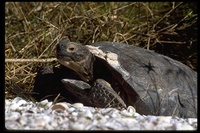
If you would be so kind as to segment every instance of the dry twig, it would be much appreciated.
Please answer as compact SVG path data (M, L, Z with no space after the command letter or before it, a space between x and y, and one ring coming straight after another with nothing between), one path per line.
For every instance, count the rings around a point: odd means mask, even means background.
M57 59L55 58L49 58L47 59L5 59L5 62L50 62L57 61Z

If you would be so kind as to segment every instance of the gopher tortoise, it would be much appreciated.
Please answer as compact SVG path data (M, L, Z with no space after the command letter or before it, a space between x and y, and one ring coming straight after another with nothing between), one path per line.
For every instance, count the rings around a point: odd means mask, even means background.
M78 43L61 40L57 45L56 50L58 62L76 73L80 79L61 79L65 89L71 93L75 97L84 104L99 107L106 107L125 108L130 105L134 107L138 113L146 115L153 115L176 116L185 118L192 117L197 117L197 73L185 65L168 57L162 55L154 52L131 45L120 43L102 41L104 42L98 42L94 44L85 46Z

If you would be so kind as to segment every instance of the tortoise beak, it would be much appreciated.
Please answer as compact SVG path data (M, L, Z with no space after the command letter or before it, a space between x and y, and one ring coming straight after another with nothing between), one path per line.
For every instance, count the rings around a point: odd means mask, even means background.
M65 40L59 42L56 48L58 62L68 68L71 69L77 73L80 77L80 78L86 82L93 80L93 64L95 60L94 55L84 46L80 44L72 42L69 42Z
M88 82L92 80L93 80L93 68L91 68L93 64L90 64L92 63L88 61L87 63L85 60L83 60L80 62L72 61L74 60L68 61L60 59L58 59L58 62L66 67L69 67L67 68L71 69L77 73L80 77L80 78L86 82Z

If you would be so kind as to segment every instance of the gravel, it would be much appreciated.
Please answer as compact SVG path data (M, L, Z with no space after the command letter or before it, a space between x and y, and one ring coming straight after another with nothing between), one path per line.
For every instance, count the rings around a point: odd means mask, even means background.
M82 103L78 103L72 104L64 102L54 104L46 100L40 102L36 102L26 101L19 97L12 99L5 99L5 125L6 129L11 130L197 130L197 118L189 118L185 119L177 117L168 116L164 116L142 115L138 114L132 106L130 106L126 109L120 110L113 108L97 108L84 106Z

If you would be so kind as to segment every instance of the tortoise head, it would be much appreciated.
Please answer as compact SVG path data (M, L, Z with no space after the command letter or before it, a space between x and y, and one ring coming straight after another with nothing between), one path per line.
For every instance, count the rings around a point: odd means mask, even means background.
M91 52L84 46L80 44L74 42L70 42L66 40L63 40L59 42L56 47L56 51L58 62L68 68L71 69L77 73L80 77L80 78L86 82L93 80L93 64L95 60L95 58Z

